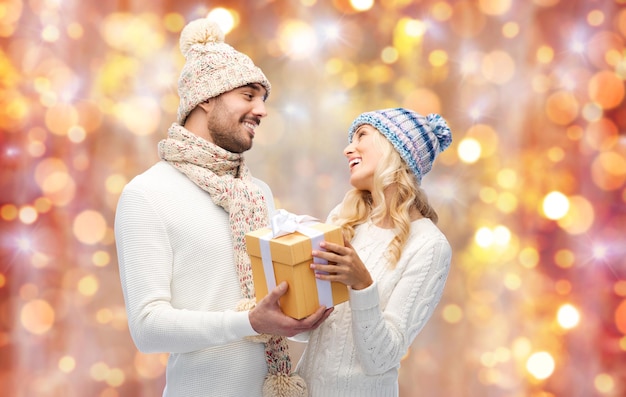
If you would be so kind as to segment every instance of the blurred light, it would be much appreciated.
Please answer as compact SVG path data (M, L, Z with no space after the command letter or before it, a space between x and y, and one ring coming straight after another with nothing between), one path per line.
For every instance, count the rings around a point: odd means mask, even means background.
M606 373L602 373L595 376L594 381L594 385L599 392L605 394L609 394L613 392L615 387L615 382L612 376Z
M509 244L511 238L511 234L510 230L506 227L501 225L498 226L493 229L494 242L499 245L504 246L505 246Z
M523 337L518 337L514 339L512 345L512 349L511 349L513 356L517 358L518 360L522 361L522 359L528 357L531 351L531 347L532 347L530 342L527 338Z
M78 292L82 295L87 296L92 296L98 291L99 287L99 283L96 277L92 276L86 276L79 280L77 287Z
M531 355L528 359L526 363L526 368L529 373L534 377L541 380L550 377L555 369L555 365L553 357L547 352L536 352Z
M560 280L556 281L555 286L554 288L557 293L561 295L567 295L571 293L572 289L572 287L571 283L567 280Z
M510 189L514 188L517 182L517 174L515 170L508 168L506 168L499 171L496 176L498 184L503 188Z
M53 308L46 300L36 299L24 304L20 314L20 321L23 327L29 332L33 334L40 335L46 333L53 327L55 318L55 313Z
M519 275L510 273L507 273L504 279L504 284L508 290L518 290L522 285L522 280Z
M161 120L161 111L159 105L154 98L143 96L136 96L128 100L117 103L114 108L114 112L119 121L127 127L128 131L138 136L146 136L155 133Z
M555 163L559 162L563 160L565 156L565 151L560 147L553 147L548 150L547 155L550 160Z
M624 297L626 297L626 280L620 280L616 281L613 287L614 292L619 296Z
M445 1L436 1L431 7L431 13L434 18L439 21L444 21L448 20L452 16L453 10L449 3Z
M539 254L534 247L526 247L520 251L519 256L520 263L527 268L532 268L536 267L539 262Z
M575 257L573 252L568 249L562 249L555 252L554 258L556 265L562 268L569 268L573 266L575 261Z
M570 304L563 304L559 309L557 315L557 320L560 326L565 329L569 329L573 328L577 326L580 320L580 314L578 310L574 306Z
M448 304L443 308L442 315L445 321L449 323L454 324L459 323L463 318L463 313L462 308L455 304Z
M593 245L592 250L592 254L594 259L599 260L603 260L607 259L608 253L608 249L605 245L597 243Z
M600 10L591 10L587 15L587 22L588 22L590 26L598 26L602 24L605 20L604 13Z
M504 192L499 195L497 200L496 205L499 210L504 213L512 213L517 209L518 205L518 196L511 192Z
M19 251L26 252L31 252L33 249L33 245L31 239L28 237L20 237L16 238L16 246Z
M593 75L588 84L588 90L590 99L596 103L602 108L606 110L615 108L622 103L626 94L626 90L624 82L615 72L608 70L602 70Z
M513 0L479 0L478 4L481 11L487 15L502 15L506 13L510 10Z
M119 368L112 368L107 375L106 383L110 386L113 387L118 387L124 383L125 379L125 375L123 371Z
M17 218L19 214L19 211L16 205L9 203L10 204L5 204L0 207L0 217L5 221L11 221Z
M278 38L280 47L284 54L295 60L307 58L314 54L317 49L317 40L313 29L307 23L297 20L287 20L280 25L279 29Z
M426 23L420 20L414 19L407 19L405 25L405 32L407 36L417 38L422 37L426 33L427 27Z
M576 98L569 91L559 91L550 95L547 100L545 110L548 117L551 121L558 125L567 125L573 122L578 115L580 106Z
M498 196L498 195L497 191L493 188L488 186L480 189L479 194L480 199L484 202L489 204L493 203L497 200Z
M89 372L91 377L96 381L105 381L110 371L109 366L105 363L100 361L93 364L90 368Z
M146 379L155 379L161 376L165 371L165 363L167 360L167 354L144 354L137 352L134 358L134 367L138 374L142 377Z
M494 234L492 230L486 227L482 227L477 230L474 238L477 244L483 248L491 246L494 242L495 238Z
M82 127L78 126L72 126L68 131L68 138L71 142L75 143L79 143L85 140L86 134L85 130Z
M570 49L575 53L579 54L583 54L585 51L586 46L585 43L579 40L572 40L571 44L570 45Z
M520 27L519 29L519 24L515 22L508 22L503 25L502 31L504 36L505 37L510 39L516 37L519 33Z
M554 50L550 47L545 45L540 47L537 51L537 58L538 62L545 64L551 63L554 57Z
M74 358L75 357L67 356L67 355L62 357L59 361L58 366L61 371L65 373L69 373L73 371L76 367L76 362Z
M66 30L67 36L75 40L77 40L83 37L84 31L84 30L81 24L77 22L72 22L67 26Z
M384 63L389 64L395 63L398 59L399 55L397 50L395 48L391 47L387 46L389 47L385 47L381 53L381 59Z
M372 8L375 1L371 0L350 0L351 6L357 11L366 11Z
M163 18L163 24L166 29L171 32L180 32L183 28L185 24L185 19L181 14L174 12L170 12L165 14Z
M460 159L464 162L469 164L474 163L480 158L481 154L481 147L480 143L476 140L472 138L464 138L459 144L457 150Z
M108 193L117 194L121 193L124 187L128 182L127 178L123 175L119 174L114 174L107 177L105 181L105 187Z
M568 213L569 209L569 201L567 197L560 192L556 191L552 191L544 197L542 208L545 215L548 219L556 220L562 218Z
M73 224L73 234L77 240L84 244L92 245L97 243L103 239L105 235L107 224L105 219L100 212L93 210L84 210L75 217Z
M231 10L221 7L217 7L212 10L207 16L208 19L212 20L218 24L223 32L227 34L232 31L235 25L235 12Z
M25 206L19 209L19 218L22 223L27 224L31 224L35 222L38 218L38 214L34 207L30 206Z
M576 195L568 198L569 204L568 213L557 221L560 227L567 231L569 234L578 235L585 233L591 228L596 219L596 216L594 208L591 202L583 196Z
M55 42L59 39L60 35L59 29L55 26L49 25L45 27L44 28L41 35L42 39L47 42Z
M323 30L325 39L334 40L341 38L341 31L338 25L334 24L332 25L327 25Z
M439 67L443 66L447 63L448 59L448 56L446 52L442 50L435 50L430 53L428 58L431 65L435 67Z

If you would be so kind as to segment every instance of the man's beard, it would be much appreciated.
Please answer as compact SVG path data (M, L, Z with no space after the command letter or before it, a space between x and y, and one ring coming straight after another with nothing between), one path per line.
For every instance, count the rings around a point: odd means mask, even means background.
M219 97L215 99L215 103L213 108L207 119L207 127L213 143L233 153L242 153L250 149L252 145L252 141L246 139L242 136L242 120L235 117L232 113L228 111ZM248 134L245 130L243 133ZM234 122L231 120L238 120Z

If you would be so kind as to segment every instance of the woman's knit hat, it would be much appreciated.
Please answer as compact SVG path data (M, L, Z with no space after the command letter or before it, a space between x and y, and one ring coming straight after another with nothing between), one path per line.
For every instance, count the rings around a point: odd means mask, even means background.
M271 85L263 73L247 55L237 51L229 45L224 43L224 34L216 22L205 18L190 21L183 29L180 38L180 49L186 61L178 81L178 90L180 101L178 112L178 124L183 125L190 112L199 104L208 99L242 86L253 83L259 83L267 90L266 96L269 95Z
M437 155L448 147L452 141L451 131L444 119L439 114L431 114L425 117L405 108L390 108L363 113L354 120L349 130L349 142L351 143L355 132L362 125L367 124L373 126L390 141L417 178L419 184L424 175L430 171Z

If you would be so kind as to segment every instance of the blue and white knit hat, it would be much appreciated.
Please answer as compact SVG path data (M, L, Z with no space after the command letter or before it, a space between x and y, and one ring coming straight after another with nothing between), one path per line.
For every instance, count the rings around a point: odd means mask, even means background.
M448 147L452 141L451 131L444 119L439 114L430 114L425 117L408 109L400 108L391 108L362 113L354 120L349 130L348 140L351 144L355 132L362 125L367 124L373 126L390 141L414 174L415 174L419 184L424 175L430 171L436 156Z

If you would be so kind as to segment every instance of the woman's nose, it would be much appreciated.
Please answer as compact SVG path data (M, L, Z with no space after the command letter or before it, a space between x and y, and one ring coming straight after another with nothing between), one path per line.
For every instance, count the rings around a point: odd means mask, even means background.
M344 156L348 156L354 152L353 146L354 145L350 144L344 148L343 152Z

